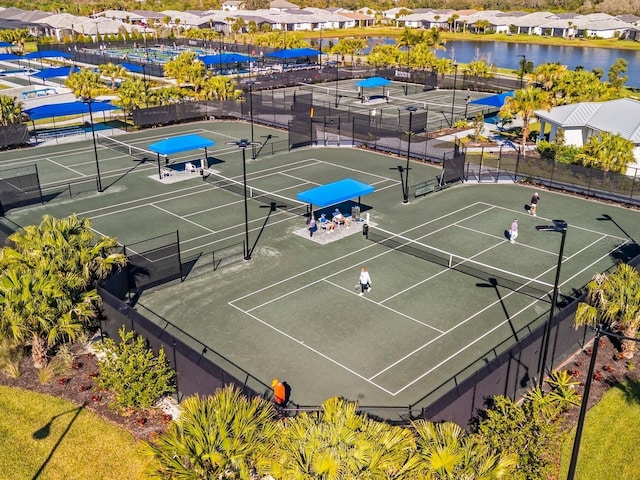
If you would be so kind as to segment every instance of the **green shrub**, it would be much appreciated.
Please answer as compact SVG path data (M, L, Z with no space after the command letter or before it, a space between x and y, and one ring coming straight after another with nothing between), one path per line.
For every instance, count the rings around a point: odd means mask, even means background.
M174 372L170 367L162 347L156 356L148 347L144 338L132 332L126 332L123 326L119 331L121 340L118 344L112 339L106 338L103 343L95 345L97 352L102 354L98 361L100 371L97 380L98 387L114 392L115 400L112 406L117 409L142 408L149 408L164 395L173 391Z

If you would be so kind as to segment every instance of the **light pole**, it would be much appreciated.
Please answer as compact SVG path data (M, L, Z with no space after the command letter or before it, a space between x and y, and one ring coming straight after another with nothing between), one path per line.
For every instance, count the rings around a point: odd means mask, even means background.
M453 126L454 121L454 114L455 98L456 92L457 74L458 66L457 64L453 64L454 70L455 68L454 76L453 93L451 111L451 117L450 126Z
M243 180L244 205L245 227L245 245L244 260L251 260L251 253L249 243L249 230L248 213L247 190L246 161L246 148L255 145L260 145L260 142L252 142L246 139L242 139L234 142L226 142L227 145L235 145L242 149Z
M567 230L568 226L567 222L563 220L552 220L553 225L537 226L535 227L537 231L544 231L558 233L562 235L557 264L551 304L550 309L549 318L545 326L542 341L542 353L540 365L540 369L538 382L538 386L542 387L546 364L551 333L551 327L558 296L560 275Z
M335 108L337 108L339 104L338 86L339 80L339 69L340 57L339 59L340 54L336 53L337 56L336 61L336 77L335 98Z
M523 77L525 72L526 64L526 56L523 54L517 56L522 58L521 62L520 75L520 87L522 90L523 86Z
M94 123L93 125L92 106L93 99L89 98L83 98L82 102L88 105L92 135L93 144L95 161L96 165L97 179L98 193L103 191L101 182L101 178L99 164L96 141Z
M251 137L251 144L254 145L254 128L253 105L253 95L252 88L257 82L250 81L246 83L249 87L249 93L250 115ZM256 147L252 146L252 159L255 159L255 148Z
M408 94L408 86L410 71L410 53L411 45L409 42L407 45L407 70L405 78L405 86L404 91L406 97Z
M593 345L589 367L584 390L578 419L576 427L576 431L574 439L570 464L567 476L567 480L574 480L582 433L583 428L588 407L588 399L595 367L596 360L601 334L603 333L599 324L596 327L596 334Z
M409 123L408 142L406 160L405 174L404 181L405 181L403 191L403 203L406 204L408 203L409 191L408 187L409 185L408 181L409 175L409 168L410 154L412 131L412 116L415 111L417 111L417 107L411 106L405 107L409 112Z

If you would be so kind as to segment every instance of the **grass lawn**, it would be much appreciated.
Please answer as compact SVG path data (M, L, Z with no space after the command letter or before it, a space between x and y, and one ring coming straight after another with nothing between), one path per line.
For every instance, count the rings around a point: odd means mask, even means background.
M137 444L129 433L102 420L87 410L83 410L70 403L51 396L0 386L0 436L2 443L0 450L0 479L76 480L121 479L146 479L142 472L148 460L142 453L141 444Z
M583 431L575 478L577 480L632 480L640 478L640 464L636 459L636 453L640 453L640 447L637 440L637 433L640 429L640 382L625 382L610 389L596 405L588 411ZM570 461L575 431L575 427L567 436L563 445L561 470L559 478L566 478Z

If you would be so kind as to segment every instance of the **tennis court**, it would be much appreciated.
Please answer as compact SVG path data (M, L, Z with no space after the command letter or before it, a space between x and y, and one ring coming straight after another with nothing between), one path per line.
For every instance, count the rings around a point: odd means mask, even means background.
M127 135L126 142L139 148L172 135L196 133L217 141L208 158L209 169L216 174L210 179L197 174L172 183L158 182L156 160L148 161L99 145L98 153L105 192L88 191L71 196L57 196L44 204L10 211L2 221L22 225L39 222L44 213L61 216L73 213L90 218L97 233L114 236L125 245L179 230L182 257L192 259L195 265L183 281L145 291L134 307L180 338L184 332L208 347L204 355L228 360L268 385L274 376L291 384L294 403L315 406L334 394L371 406L426 405L453 383L449 379L473 365L482 365L547 319L561 236L534 230L560 217L569 223L561 276L561 295L567 296L636 247L634 238L640 235L639 212L542 190L537 219L527 214L524 207L535 190L521 185L461 185L402 204L402 191L396 165L405 160L349 148L308 148L251 159L247 150L247 182L255 196L248 201L248 222L252 260L214 269L210 252L239 245L245 236L243 196L235 189L220 188L219 178L242 180L242 151L224 142L250 136L250 126L239 122L204 122ZM362 213L370 222L369 238L362 234L361 223L354 222L332 241L320 242L308 237L296 193L348 177L375 187L375 192L362 199ZM42 184L91 178L96 173L91 142L45 149L5 152L0 158L0 167L37 163ZM354 289L361 265L368 266L374 288L362 298ZM414 163L410 183L432 179L441 171L426 164ZM514 217L519 219L521 233L515 246L508 243L504 234ZM254 136L285 134L257 126ZM283 202L294 208L271 211L270 201ZM266 201L255 201L262 190L272 196ZM195 154L169 161L193 160Z

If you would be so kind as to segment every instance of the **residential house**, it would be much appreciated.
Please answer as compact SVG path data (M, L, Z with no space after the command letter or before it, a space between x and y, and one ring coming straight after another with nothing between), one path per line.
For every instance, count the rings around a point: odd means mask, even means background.
M539 110L534 113L540 122L540 131L545 131L547 126L550 125L549 141L553 141L560 131L564 132L564 144L582 147L591 136L604 132L616 133L635 144L634 155L637 163L629 166L628 174L634 175L640 166L640 101L625 98L604 102L586 102L555 107L550 110Z

